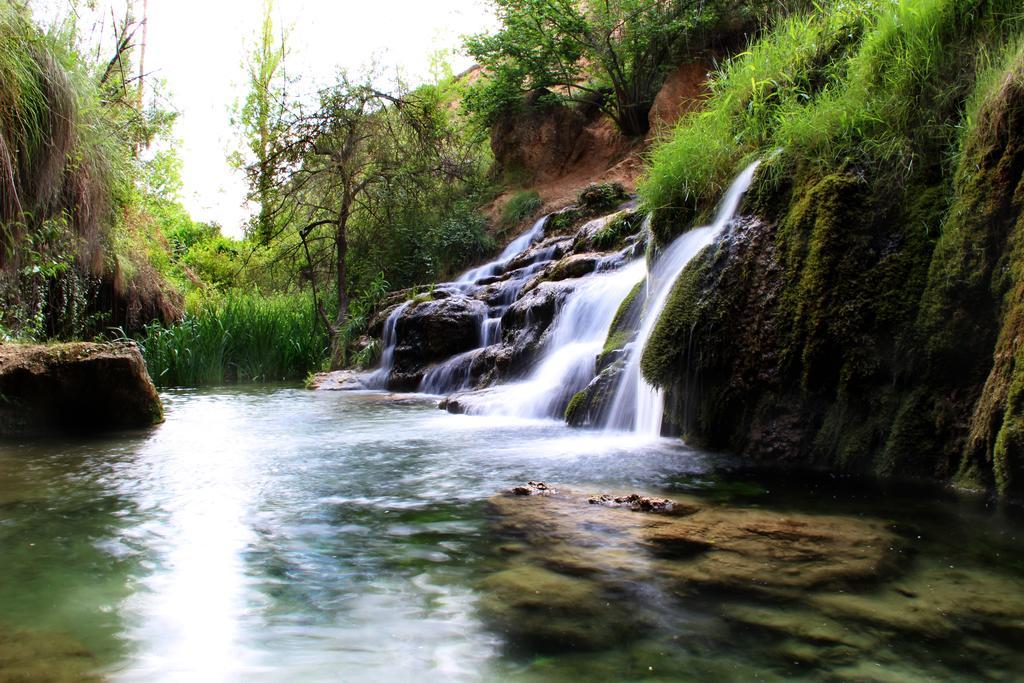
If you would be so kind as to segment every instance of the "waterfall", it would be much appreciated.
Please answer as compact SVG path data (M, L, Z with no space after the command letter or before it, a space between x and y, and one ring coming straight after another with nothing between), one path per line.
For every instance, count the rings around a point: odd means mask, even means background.
M524 381L499 386L477 400L466 410L470 413L535 418L558 417L574 394L587 386L595 374L597 357L603 348L609 328L621 302L644 276L644 263L639 260L615 271L599 273L582 279L556 315L542 354L533 370Z
M716 239L734 217L743 195L750 186L759 162L754 162L737 176L720 202L714 221L709 225L691 230L681 235L658 256L648 274L646 304L636 339L632 344L627 363L619 380L605 425L607 429L626 430L631 428L636 434L652 437L660 436L664 409L664 392L648 383L642 375L640 368L641 357L668 299L674 284L688 263L699 253Z
M375 389L386 389L387 381L393 366L395 348L397 344L397 336L396 331L397 321L410 303L406 302L397 307L389 315L385 322L383 329L382 342L383 346L380 365L378 369L369 374L364 381L367 387Z
M467 271L460 276L454 283L463 289L468 289L474 286L482 279L499 274L511 259L527 250L535 241L543 235L545 225L549 216L546 215L536 221L530 229L520 235L508 245L495 260Z
M432 368L425 375L421 381L419 391L423 393L434 394L444 394L469 387L472 383L472 367L474 359L481 352L481 347L454 356L443 363Z

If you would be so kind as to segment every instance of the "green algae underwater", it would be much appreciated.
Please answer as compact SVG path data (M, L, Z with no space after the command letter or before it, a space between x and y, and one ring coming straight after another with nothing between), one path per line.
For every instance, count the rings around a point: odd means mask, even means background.
M677 441L572 430L554 421L458 416L436 410L433 399L369 392L337 393L268 387L166 393L167 421L152 431L70 442L4 443L0 450L0 681L128 681L513 680L874 681L1013 680L1024 667L1024 518L983 501L917 485L751 472L722 456L690 449ZM667 497L677 503L671 512L640 512L590 502L591 496L634 492ZM552 495L512 496L506 491L529 480L549 482Z

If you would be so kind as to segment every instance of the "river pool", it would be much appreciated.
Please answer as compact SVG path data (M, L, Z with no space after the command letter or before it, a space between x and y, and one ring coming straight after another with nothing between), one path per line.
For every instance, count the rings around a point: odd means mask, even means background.
M694 451L677 441L571 430L558 422L447 415L429 397L313 392L287 387L262 387L164 393L167 421L150 431L85 440L0 444L0 681L468 681L659 680L686 681L811 680L1019 680L1024 673L1024 527L1015 512L927 487L745 472L726 457ZM889 533L883 568L858 580L806 589L764 591L700 580L644 579L645 545L627 547L637 571L610 571L599 553L588 555L594 567L557 561L567 539L549 545L535 533L513 533L497 519L491 497L529 479L591 493L641 491L757 515L841 516ZM545 598L533 603L507 599L511 587L530 591Z

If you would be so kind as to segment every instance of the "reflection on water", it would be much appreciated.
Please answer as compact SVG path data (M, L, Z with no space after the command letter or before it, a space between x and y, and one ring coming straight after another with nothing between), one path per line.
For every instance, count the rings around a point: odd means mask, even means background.
M811 485L721 470L722 460L668 441L637 442L633 437L574 431L552 422L457 416L438 411L431 400L375 394L331 394L269 388L167 394L167 422L152 432L87 441L0 445L0 680L19 667L56 680L79 680L86 669L123 681L565 680L585 677L678 680L906 680L910 677L1013 678L1013 643L1024 640L1024 617L1006 600L1001 615L963 611L954 596L922 597L918 604L989 624L908 619L907 596L953 581L961 593L1014 590L1024 576L1017 524L975 504L895 488L898 495L824 481ZM642 580L674 562L630 547L628 573L609 572L600 554L581 554L592 566L552 561L541 540L512 536L488 500L497 492L532 478L594 491L654 490L749 509L848 514L888 528L899 537L899 555L871 583L807 595L733 594L721 587ZM487 608L511 586L582 597L543 644L532 642ZM585 650L566 634L622 633ZM556 600L519 606L545 621ZM827 620L832 630L804 634L794 624ZM900 613L872 623L863 611ZM644 629L624 628L644 612ZM596 596L602 604L589 610L582 596ZM949 564L968 578L950 579ZM904 653L897 667L888 651Z

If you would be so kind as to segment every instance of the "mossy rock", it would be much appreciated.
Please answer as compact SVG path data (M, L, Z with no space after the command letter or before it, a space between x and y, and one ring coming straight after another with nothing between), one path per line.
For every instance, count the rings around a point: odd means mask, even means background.
M485 617L518 646L535 651L554 652L604 649L636 636L635 627L624 613L611 604L602 593L600 584L584 578L566 575L530 564L522 564L490 575L478 585L482 595L478 605Z
M45 345L0 344L0 436L48 435L54 432L87 433L148 427L163 421L162 405L138 347L133 342L108 344L80 343Z

